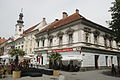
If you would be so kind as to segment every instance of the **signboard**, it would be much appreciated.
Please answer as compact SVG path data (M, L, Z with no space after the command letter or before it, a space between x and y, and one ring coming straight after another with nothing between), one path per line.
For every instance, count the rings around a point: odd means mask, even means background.
M73 51L73 48L68 48L66 49L62 49L52 50L52 52L62 52Z

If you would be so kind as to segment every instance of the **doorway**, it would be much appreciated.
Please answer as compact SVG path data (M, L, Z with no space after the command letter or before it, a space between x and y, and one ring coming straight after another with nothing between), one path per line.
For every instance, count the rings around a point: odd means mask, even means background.
M43 55L41 58L41 63L43 66Z
M95 69L98 69L99 68L98 63L98 61L99 55L95 55Z

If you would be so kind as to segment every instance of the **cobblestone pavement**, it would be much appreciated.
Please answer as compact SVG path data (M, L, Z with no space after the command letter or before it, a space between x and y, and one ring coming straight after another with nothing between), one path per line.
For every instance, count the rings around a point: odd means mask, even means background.
M117 74L117 76L112 76L110 71L108 70L95 70L93 71L79 72L67 72L61 71L61 75L59 77L55 76L42 75L44 76L42 77L32 77L26 76L28 77L22 77L18 79L13 79L12 76L8 75L5 77L7 78L1 79L0 80L120 80L120 75Z
M120 75L117 74L116 76L112 76L111 73L111 71L109 70L95 70L93 71L79 72L68 72L70 73L66 72L62 72L62 75L66 76L65 77L65 79L63 80L120 80Z

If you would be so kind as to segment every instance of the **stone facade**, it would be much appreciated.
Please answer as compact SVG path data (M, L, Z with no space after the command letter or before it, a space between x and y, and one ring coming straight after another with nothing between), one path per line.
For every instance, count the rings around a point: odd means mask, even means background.
M35 50L36 54L40 54L37 57L41 59L39 63L40 63L40 65L44 65L50 62L47 61L49 60L45 60L48 58L49 52L57 52L61 53L63 57L65 57L64 53L65 54L69 56L65 58L69 59L67 60L74 59L73 57L76 57L76 59L81 59L82 61L82 67L93 67L97 68L101 66L111 66L111 64L113 64L117 65L118 63L119 52L120 52L116 42L113 37L113 33L111 30L100 25L90 21L91 20L88 20L76 12L76 13L73 14L65 18L52 23L42 30L37 34L36 35L37 43L37 47ZM69 21L72 20L74 21ZM45 55L47 56L42 56ZM42 64L41 63L42 60ZM72 54L69 54L70 53ZM77 58L78 57L80 58Z

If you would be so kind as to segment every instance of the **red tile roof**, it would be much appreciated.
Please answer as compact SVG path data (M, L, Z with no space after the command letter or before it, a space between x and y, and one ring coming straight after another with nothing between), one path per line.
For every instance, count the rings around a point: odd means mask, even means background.
M39 32L41 32L55 28L59 26L61 26L69 23L79 19L82 17L83 18L80 14L76 13L73 14L63 19L56 21L52 22L51 24L44 28Z
M4 39L0 39L0 44L5 42L6 41L8 40Z
M40 23L37 24L24 31L22 35L23 35L30 32L40 24Z

